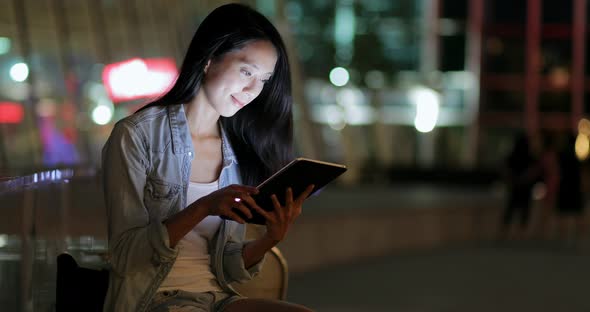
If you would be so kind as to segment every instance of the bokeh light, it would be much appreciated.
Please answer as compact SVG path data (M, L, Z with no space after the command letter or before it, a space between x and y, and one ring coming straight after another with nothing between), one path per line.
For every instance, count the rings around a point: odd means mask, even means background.
M590 149L590 142L588 138L589 137L585 135L580 133L577 137L576 139L575 146L575 150L577 158L582 161L587 159L589 155Z
M343 86L347 84L350 78L349 72L344 68L342 67L336 67L331 70L329 76L330 82L334 85L339 87Z
M10 69L9 73L12 80L17 82L21 82L25 81L28 77L29 73L29 69L27 65L24 63L18 63L13 65Z
M411 100L416 105L416 115L414 121L414 125L417 131L424 133L432 131L435 127L438 119L440 102L440 98L437 92L429 88L422 87L418 87L411 90L409 95Z
M110 122L113 116L113 112L110 107L104 105L100 105L96 107L95 107L93 111L92 112L92 119L96 124L100 125L104 125Z

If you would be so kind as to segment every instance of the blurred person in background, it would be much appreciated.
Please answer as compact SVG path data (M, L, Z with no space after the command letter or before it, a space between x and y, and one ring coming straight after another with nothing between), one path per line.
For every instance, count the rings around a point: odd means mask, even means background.
M561 239L573 245L579 242L584 232L583 211L583 199L581 181L581 165L576 155L575 148L576 136L573 134L569 134L563 147L559 155L559 169L560 173L559 186L557 197L557 211L559 219L559 229Z
M555 213L555 208L557 204L557 195L559 187L560 176L559 167L559 155L553 133L546 131L541 134L541 150L538 163L539 177L544 186L544 194L539 215L537 228L539 239L550 240L553 236Z
M507 186L508 194L507 202L502 217L502 221L500 237L502 239L526 238L530 216L532 188L538 175L537 165L533 155L527 135L523 132L516 137L513 147L508 156L504 165L503 175ZM515 217L518 217L518 225L515 229L513 225Z
M277 30L263 15L244 5L230 4L215 9L202 22L191 41L178 78L171 90L161 97L116 124L103 150L104 187L109 221L109 247L111 271L104 311L167 311L176 308L186 311L310 311L305 307L281 301L245 298L232 289L229 282L250 280L260 269L264 254L284 238L291 224L301 212L302 202L313 189L312 185L296 199L287 189L285 204L273 197L275 211L263 211L250 196L258 191L253 187L292 160L292 107L290 70L284 44ZM250 218L252 209L266 217L266 233L256 241L244 242L245 222L235 210Z

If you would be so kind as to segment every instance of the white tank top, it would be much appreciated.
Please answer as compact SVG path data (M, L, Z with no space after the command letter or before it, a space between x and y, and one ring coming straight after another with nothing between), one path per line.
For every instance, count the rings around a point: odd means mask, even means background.
M213 273L211 272L209 248L208 243L211 239L221 224L222 219L217 216L207 216L178 242L179 254L171 270L157 291L174 290L178 289L191 292L222 291ZM189 182L187 193L187 205L202 197L207 195L219 189L218 180L211 183L199 183Z

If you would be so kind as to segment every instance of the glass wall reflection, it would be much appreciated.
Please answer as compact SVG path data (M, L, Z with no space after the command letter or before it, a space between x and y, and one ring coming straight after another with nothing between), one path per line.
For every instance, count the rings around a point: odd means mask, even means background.
M256 1L250 3L275 20L285 35L294 69L294 84L296 107L296 137L298 154L347 163L351 169L344 181L354 183L375 175L386 178L385 169L397 166L409 167L462 166L465 150L465 90L474 84L474 79L462 66L462 56L444 58L450 70L442 71L423 60L430 32L422 25L430 7L419 1L370 1L359 3L352 1ZM2 114L1 172L4 177L28 173L41 169L78 165L98 165L101 147L115 122L131 113L166 88L199 21L216 4L207 2L181 1L172 6L163 1L155 0L143 3L114 1L7 1L1 14L0 53L0 107ZM463 23L446 18L444 30L448 36L458 36L455 46L464 46ZM432 90L430 99L425 102L420 97ZM165 69L155 63L163 61L169 63ZM445 44L445 51L454 49Z

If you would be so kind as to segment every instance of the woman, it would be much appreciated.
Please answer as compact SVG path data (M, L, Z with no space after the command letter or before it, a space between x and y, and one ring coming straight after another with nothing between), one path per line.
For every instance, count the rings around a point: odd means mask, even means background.
M217 8L206 17L192 39L176 83L165 95L116 124L103 150L104 187L109 220L109 246L112 268L104 311L171 311L175 307L183 307L182 311L309 311L304 307L284 302L241 297L229 286L229 282L249 280L260 268L264 254L284 238L291 224L300 213L303 200L312 192L313 185L295 199L287 189L285 204L273 197L275 211L267 212L259 208L251 196L258 191L254 187L292 159L292 108L289 67L285 47L279 34L269 21L259 13L243 5L229 4ZM251 208L266 217L266 234L255 241L244 242L245 223L235 210L251 218Z

